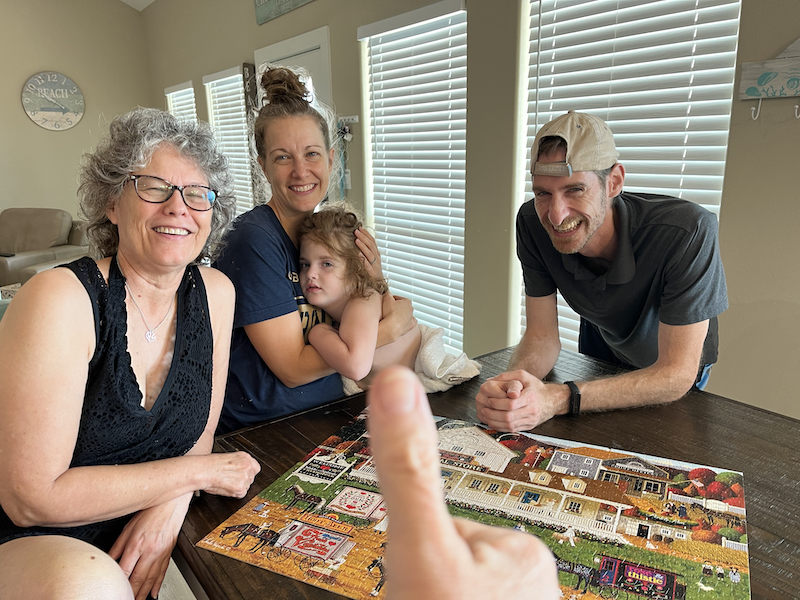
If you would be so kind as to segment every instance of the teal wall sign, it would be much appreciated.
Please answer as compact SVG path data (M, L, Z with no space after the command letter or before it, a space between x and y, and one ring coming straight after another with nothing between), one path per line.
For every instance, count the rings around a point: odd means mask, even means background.
M270 20L280 16L288 12L314 0L254 0L255 9L257 24L262 24Z
M743 100L754 99L786 97L800 97L800 39L798 39L776 58L767 61L743 63L738 98Z

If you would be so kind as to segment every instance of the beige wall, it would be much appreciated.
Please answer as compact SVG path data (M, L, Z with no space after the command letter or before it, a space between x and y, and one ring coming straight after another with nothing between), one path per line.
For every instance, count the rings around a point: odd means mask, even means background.
M3 0L0 12L0 53L4 85L0 89L0 180L3 190L0 200L0 210L10 207L45 207L62 208L77 216L77 172L82 154L92 148L102 134L109 119L139 104L146 105L152 96L146 49L142 35L142 14L120 2L101 0L30 0L22 2ZM22 109L20 94L23 86L33 74L47 70L62 72L78 84L85 96L86 112L80 123L68 131L48 131L34 124Z
M721 250L727 278L730 307L720 318L720 361L714 369L708 390L800 419L800 393L793 377L800 366L800 252L798 246L800 219L800 120L794 118L794 105L800 103L800 97L763 100L759 119L753 122L750 109L758 102L734 100L720 221ZM800 36L800 0L743 0L737 64L773 59ZM742 68L737 68L736 94Z
M164 108L163 88L192 79L201 118L207 117L201 77L254 59L252 51L328 24L330 30L334 101L339 115L361 114L349 152L354 185L349 199L363 203L363 117L360 87L360 52L356 37L357 27L425 6L428 0L316 0L264 25L256 25L252 0L158 0L141 13L111 0L5 2L0 29L0 49L7 81L18 82L0 93L0 176L8 188L0 206L59 206L75 212L75 173L81 154L95 143L102 129L99 122L140 103ZM726 178L721 213L721 247L728 280L731 308L721 318L721 357L708 390L800 418L800 401L789 374L800 362L794 339L800 332L800 281L795 240L800 214L796 180L800 123L793 115L793 99L765 100L759 121L750 120L750 102L734 101ZM519 268L513 255L514 196L520 193L514 178L514 137L518 120L513 81L519 67L515 32L526 25L517 0L471 0L468 7L469 79L467 161L467 231L465 301L465 350L475 356L515 342L517 306ZM67 132L49 132L32 125L20 107L19 91L30 74L43 69L62 70L80 84L87 98L87 114L78 126ZM772 59L799 36L800 0L743 0L739 62Z

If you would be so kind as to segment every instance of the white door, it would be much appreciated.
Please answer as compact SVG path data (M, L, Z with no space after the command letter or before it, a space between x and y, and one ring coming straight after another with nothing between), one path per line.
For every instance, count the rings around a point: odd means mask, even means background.
M304 67L310 75L312 80L312 89L317 99L333 109L332 99L329 31L327 26L315 30L275 44L256 50L254 54L256 69L258 74L259 67L265 63L277 64L287 67Z

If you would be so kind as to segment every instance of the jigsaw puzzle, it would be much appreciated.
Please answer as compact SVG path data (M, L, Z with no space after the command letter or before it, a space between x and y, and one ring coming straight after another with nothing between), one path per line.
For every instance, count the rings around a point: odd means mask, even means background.
M514 528L539 536L555 554L563 597L571 600L601 598L677 600L750 598L744 490L742 473L524 433L503 433L464 421L437 419L443 492L451 514L493 525ZM389 522L369 448L365 413L328 439L196 545L358 600L385 596L387 585L383 563Z

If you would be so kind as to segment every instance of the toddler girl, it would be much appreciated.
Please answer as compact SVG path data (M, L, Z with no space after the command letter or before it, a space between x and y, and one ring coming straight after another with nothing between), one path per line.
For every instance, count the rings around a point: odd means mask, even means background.
M306 218L300 229L300 281L306 300L311 304L324 310L334 321L333 326L327 323L316 324L309 332L308 341L331 367L343 376L346 393L353 393L367 388L372 377L384 367L396 364L404 365L416 371L428 391L440 391L478 374L479 366L464 355L456 357L446 353L441 338L444 331L419 324L390 344L376 348L378 341L378 324L383 316L383 294L389 292L386 281L369 275L354 241L354 231L362 226L358 216L339 204L322 209Z

